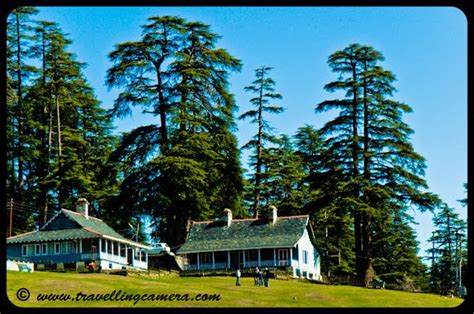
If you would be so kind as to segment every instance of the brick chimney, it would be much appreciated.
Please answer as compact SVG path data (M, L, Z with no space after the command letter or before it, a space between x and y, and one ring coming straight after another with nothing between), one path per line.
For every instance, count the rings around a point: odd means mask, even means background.
M88 213L89 206L89 202L84 198L79 198L76 203L76 212L77 212L84 215L87 220L89 217L89 211Z
M270 205L269 208L269 221L273 226L277 220L277 207L273 205Z
M230 209L226 208L225 210L224 208L224 221L225 221L227 226L229 227L231 225L232 219L232 211Z

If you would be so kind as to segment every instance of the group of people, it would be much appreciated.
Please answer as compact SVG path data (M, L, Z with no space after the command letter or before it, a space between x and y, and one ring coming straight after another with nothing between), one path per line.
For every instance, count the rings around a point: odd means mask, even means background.
M263 272L257 267L254 272L254 286L262 286L269 287L269 278L270 274L268 270L268 268L265 268ZM241 284L240 280L241 278L241 273L240 269L237 269L236 274L236 286L240 286Z

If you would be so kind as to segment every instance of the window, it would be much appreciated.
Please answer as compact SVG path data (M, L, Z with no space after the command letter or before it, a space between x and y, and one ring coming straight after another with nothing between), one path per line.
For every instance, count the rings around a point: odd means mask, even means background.
M106 240L107 246L107 252L108 254L112 254L112 248L113 242L109 240Z
M119 246L118 242L112 241L111 242L113 250L111 251L113 251L113 255L119 255Z
M27 245L27 256L31 256L35 255L35 245L31 244L32 245Z
M37 255L37 256L41 254L41 246L40 244L36 244L35 247L35 255Z
M47 244L42 244L42 255L47 255L48 251L47 250L48 247Z
M60 252L60 243L54 243L54 249L55 247L54 252L56 254L60 254L61 250Z
M27 256L27 245L22 245L22 256Z
M74 246L73 242L68 241L66 242L62 242L61 245L61 253L63 254L74 253Z
M54 252L54 243L48 243L47 246L47 252L49 252L49 254L53 254Z
M303 262L304 264L308 264L308 251L304 250L303 251Z

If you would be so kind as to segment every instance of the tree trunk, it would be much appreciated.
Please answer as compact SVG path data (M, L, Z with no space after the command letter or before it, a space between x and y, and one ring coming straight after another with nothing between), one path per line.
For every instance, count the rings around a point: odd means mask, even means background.
M259 100L258 115L258 123L257 146L257 158L255 178L255 196L253 210L253 217L258 219L260 212L260 191L261 179L262 157L262 136L263 128L262 113L263 107L262 109L263 103L262 104L263 96L263 74L262 76L262 82L260 88Z
M58 201L59 209L61 209L62 201L62 181L63 177L62 168L62 152L61 133L61 129L59 101L59 89L60 88L56 87L56 108L57 120L57 124L58 154L57 153L58 161L58 172L59 176L58 197Z
M359 168L358 170L359 161L358 132L357 128L358 122L357 120L358 92L356 84L357 82L357 78L356 65L354 60L352 60L352 77L354 84L353 88L352 117L352 132L353 138L352 149L353 171L353 178L356 179L359 177ZM362 235L361 228L361 214L358 208L353 210L354 222L355 249L356 261L356 271L359 276L363 276L364 270L364 263L362 249L363 251L363 245L361 235ZM359 191L358 182L354 187L353 193L353 197L358 200L359 197Z
M22 149L23 145L22 141L23 127L23 122L22 93L22 76L21 51L20 25L19 17L16 13L16 24L17 46L17 77L18 81L17 92L17 96L18 98L17 103L18 139L17 155L18 163L18 175L17 177L18 181L18 185L17 198L20 202L22 200L21 189L23 185L23 153Z
M371 230L372 222L372 218L370 214L364 211L362 221L362 233L363 249L362 254L365 261L362 275L363 274L366 285L374 278L374 271L372 267L371 253L372 243ZM364 146L363 150L364 174L365 184L370 185L370 168L369 145L369 112L367 94L367 79L364 75L363 85L364 123ZM367 62L364 60L364 72L367 73ZM366 202L370 202L369 198L365 197Z

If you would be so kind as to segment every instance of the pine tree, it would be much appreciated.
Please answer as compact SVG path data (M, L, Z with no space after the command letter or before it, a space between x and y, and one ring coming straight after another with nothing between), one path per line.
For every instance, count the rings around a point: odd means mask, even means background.
M245 91L247 91L257 95L249 101L255 108L240 115L239 119L250 119L251 123L257 124L257 134L247 143L241 148L246 149L253 149L253 154L251 157L251 166L255 168L255 172L253 176L252 187L254 198L253 205L251 211L254 217L258 217L260 209L260 195L262 190L263 160L262 154L265 148L267 142L272 143L276 141L271 132L272 130L268 122L264 117L264 113L272 113L277 114L283 112L283 107L270 104L271 100L283 98L280 94L275 93L275 81L267 75L272 68L267 66L263 66L255 70L256 79L252 83L252 85L245 87Z
M303 213L310 213L311 221L314 227L316 240L323 256L322 271L329 275L344 275L353 273L354 261L353 244L354 240L351 215L346 208L345 202L351 195L346 186L343 172L334 151L329 147L319 131L310 126L306 125L298 129L295 136L297 149L297 153L303 158L306 176L302 180L304 184L305 202Z
M331 92L341 90L346 92L345 98L326 101L319 104L316 109L317 112L333 109L340 110L338 116L323 127L320 132L326 137L326 145L333 151L346 182L346 188L352 195L345 200L347 207L353 212L356 262L356 273L368 283L373 277L372 258L374 254L372 245L377 236L374 232L374 223L380 219L387 219L385 214L392 206L401 211L412 204L422 210L432 210L439 200L436 196L422 190L428 188L423 178L425 166L423 157L414 152L409 137L413 132L402 120L402 114L412 111L408 105L389 99L395 90L392 84L395 78L391 72L383 69L377 62L383 61L383 56L371 47L352 44L346 48L331 55L328 62L333 71L340 74L339 79L326 85L326 89Z
M11 79L10 85L15 91L15 104L10 100L10 107L7 109L9 129L7 141L7 159L10 164L7 168L11 171L8 174L10 184L7 188L7 197L12 197L19 201L27 201L25 191L27 188L25 184L29 164L25 157L30 155L27 147L29 127L27 122L29 109L24 100L28 82L37 70L32 66L26 63L31 54L32 32L32 24L31 17L37 13L37 9L30 7L19 7L11 12L7 20L7 72Z
M434 216L433 221L436 228L432 236L429 240L432 244L432 248L428 249L427 252L431 258L431 280L432 290L441 293L449 293L449 291L456 291L455 287L460 286L461 278L459 274L459 266L466 257L467 253L465 245L466 239L467 224L464 220L459 219L459 215L454 210L443 203L439 209L439 212Z
M25 192L20 204L35 208L44 207L44 213L35 212L32 217L39 220L34 223L41 225L51 216L51 212L62 207L73 208L75 202L78 197L86 197L92 201L92 210L96 210L105 203L106 194L104 190L113 188L112 184L104 178L102 170L106 168L106 157L114 143L114 138L111 134L111 121L96 99L92 89L87 83L82 72L84 65L76 60L76 56L67 50L71 42L56 23L44 21L36 22L36 27L31 26L34 21L29 21L28 27L23 28L28 31L28 42L20 45L20 51L24 52L21 63L17 63L18 57L12 57L7 69L13 73L18 73L18 64L22 65L23 78L21 85L16 75L12 77L11 86L22 87L21 116L16 108L11 107L7 112L9 121L22 120L23 129L21 139L13 139L18 122L8 127L12 143L21 143L22 157L22 177L24 182L21 189ZM24 217L23 221L14 221L15 229L20 232L31 227L31 222ZM17 43L14 39L8 41L9 52L14 51ZM9 95L9 104L13 104L18 91ZM19 151L13 147L9 147L7 152L13 156ZM26 76L25 71L30 70L31 75ZM35 69L31 64L41 65ZM23 10L27 12L36 12L36 10ZM10 167L16 168L17 162Z
M305 192L303 180L305 176L302 159L300 155L296 154L291 140L288 136L283 134L276 141L277 146L268 148L263 151L262 158L264 167L261 184L262 186L262 202L265 206L274 205L278 208L282 215L288 215L301 214L305 203Z
M121 204L118 209L128 206L127 216L131 217L143 214L151 215L162 239L174 246L183 243L190 220L214 215L225 207L238 210L238 198L242 184L235 136L231 133L235 126L233 115L235 105L233 97L228 90L228 74L241 69L240 61L231 56L226 50L215 47L219 36L211 31L208 25L198 22L188 22L178 17L164 16L148 18L150 23L142 27L143 31L140 40L117 45L109 55L113 65L107 73L107 85L124 89L115 101L113 113L120 118L129 114L131 105L143 107L143 112L158 116L161 124L140 127L124 135L114 157L124 163L124 170L120 193L115 201ZM130 194L130 189L137 193Z

